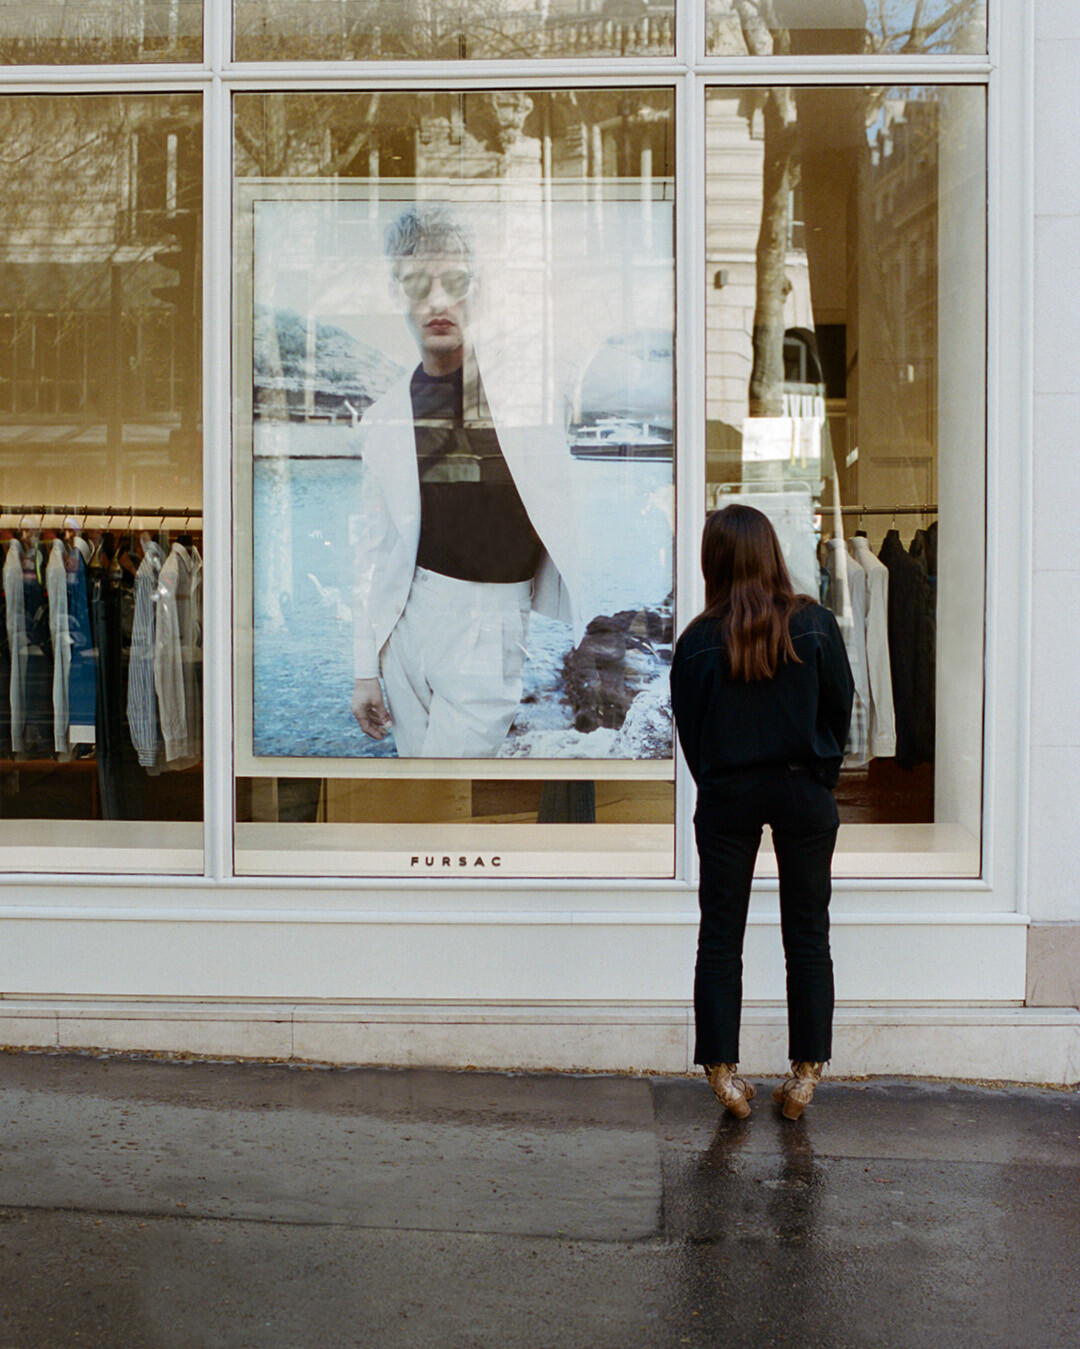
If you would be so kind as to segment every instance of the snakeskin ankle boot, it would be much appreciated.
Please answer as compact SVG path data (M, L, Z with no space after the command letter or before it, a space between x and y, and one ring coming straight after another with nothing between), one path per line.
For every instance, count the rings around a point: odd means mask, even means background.
M749 1101L755 1094L755 1087L736 1075L737 1064L704 1065L704 1070L709 1084L721 1105L738 1119L745 1119L750 1113Z
M804 1062L792 1061L790 1074L773 1090L773 1100L781 1106L783 1116L790 1120L797 1120L812 1099L815 1087L821 1080L824 1063Z

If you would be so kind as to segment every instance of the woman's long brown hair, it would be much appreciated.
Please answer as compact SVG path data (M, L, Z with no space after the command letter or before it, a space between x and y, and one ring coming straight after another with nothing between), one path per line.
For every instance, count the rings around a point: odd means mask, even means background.
M732 504L708 516L702 538L701 563L706 585L706 607L695 621L714 620L721 624L732 679L747 682L772 678L782 660L801 663L792 642L789 625L792 613L811 600L794 592L775 530L765 514L746 505Z

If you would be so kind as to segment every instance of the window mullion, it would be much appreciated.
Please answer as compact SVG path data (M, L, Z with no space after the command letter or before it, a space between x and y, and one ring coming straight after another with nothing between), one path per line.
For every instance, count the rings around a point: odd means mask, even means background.
M705 447L706 408L705 311L706 207L704 83L688 74L677 99L676 186L676 270L677 278L676 373L676 625L679 630L704 606L703 587L698 560L698 543L703 525L705 501L701 488L706 476ZM697 857L692 824L695 792L692 781L682 762L676 780L676 876L693 881L696 877Z
M230 356L231 310L231 95L224 81L216 77L206 97L205 128L203 344L204 374L204 533L207 562L204 585L203 663L205 731L205 858L207 875L217 880L232 874L233 773L232 690L232 608Z
M204 56L207 67L216 75L220 75L222 71L230 63L232 52L232 0L204 0Z

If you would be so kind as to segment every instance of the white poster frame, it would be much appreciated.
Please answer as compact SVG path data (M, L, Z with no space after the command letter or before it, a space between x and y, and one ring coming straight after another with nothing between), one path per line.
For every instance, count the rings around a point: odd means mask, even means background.
M382 758L256 754L254 718L254 570L251 547L254 529L253 480L255 269L255 214L259 203L366 203L374 220L381 204L388 201L459 200L466 196L519 202L524 189L548 202L582 202L601 213L605 202L673 202L674 187L672 179L549 181L525 184L495 179L436 179L388 181L307 178L237 179L234 185L233 350L233 416L234 660L235 772L240 778L475 779L596 781L607 780L674 781L674 758ZM671 508L675 501L676 453L672 448Z

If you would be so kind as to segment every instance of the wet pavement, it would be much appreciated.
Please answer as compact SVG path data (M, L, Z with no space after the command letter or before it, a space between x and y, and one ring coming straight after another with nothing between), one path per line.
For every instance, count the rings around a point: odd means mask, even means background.
M0 1349L394 1349L571 1349L666 1349L671 1346L1075 1348L1080 1342L1080 1095L1076 1092L892 1080L824 1083L802 1121L785 1122L762 1089L746 1123L722 1115L702 1078L335 1069L0 1054Z

